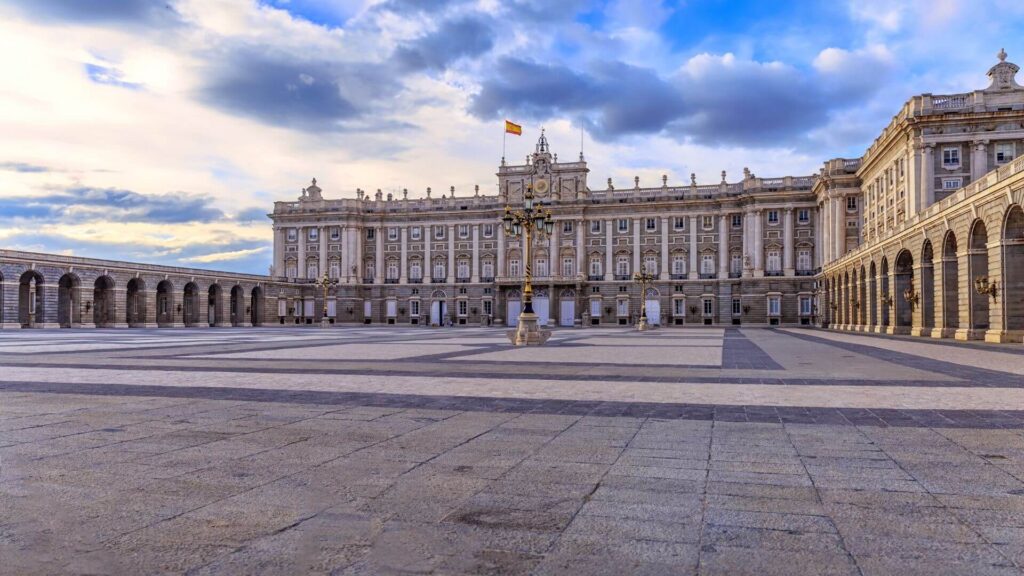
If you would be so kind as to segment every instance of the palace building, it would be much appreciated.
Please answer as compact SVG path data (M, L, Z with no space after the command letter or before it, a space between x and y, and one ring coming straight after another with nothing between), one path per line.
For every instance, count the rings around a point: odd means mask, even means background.
M1017 67L1001 52L987 88L966 94L913 96L860 159L831 159L814 175L763 177L747 171L731 182L724 171L718 183L670 183L665 175L653 186L613 187L612 182L593 186L585 157L560 162L543 132L524 164L499 163L495 196L449 188L439 194L428 187L425 197L356 191L352 198L332 195L313 181L295 201L276 202L273 211L273 262L270 276L243 275L0 250L0 319L3 327L60 326L302 325L319 323L325 312L330 324L469 325L513 325L522 306L520 288L526 266L521 240L506 237L500 222L506 208L520 206L528 187L556 222L552 233L531 246L535 309L544 324L583 327L632 324L644 301L652 325L818 325L841 329L1004 341L1024 338L1024 157L1024 90L1016 82ZM632 276L645 271L655 278L642 295ZM318 282L325 274L331 281L326 290Z

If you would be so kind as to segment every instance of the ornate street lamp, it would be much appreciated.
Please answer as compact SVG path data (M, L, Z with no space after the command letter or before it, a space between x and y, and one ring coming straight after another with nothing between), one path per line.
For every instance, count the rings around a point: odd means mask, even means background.
M655 278L652 274L645 272L636 272L633 276L633 281L640 285L641 313L636 328L639 331L647 330L651 327L648 322L646 307L646 294L647 286L653 282Z
M552 233L554 225L550 211L543 211L536 204L532 186L528 186L525 192L522 209L512 212L511 207L506 207L502 220L504 233L511 238L523 238L523 256L525 264L525 271L522 291L523 308L518 318L516 330L509 332L509 337L514 346L542 345L548 338L551 332L539 328L538 318L533 309L532 302L532 277L530 253L533 233L542 238Z
M998 290L996 283L990 281L987 276L976 276L974 281L976 292L980 295L988 295L995 299L997 298Z
M330 278L326 271L322 277L314 282L315 286L322 287L323 291L323 310L321 324L323 328L329 327L330 321L328 317L327 300L329 287L330 288L338 285L339 281L337 278Z

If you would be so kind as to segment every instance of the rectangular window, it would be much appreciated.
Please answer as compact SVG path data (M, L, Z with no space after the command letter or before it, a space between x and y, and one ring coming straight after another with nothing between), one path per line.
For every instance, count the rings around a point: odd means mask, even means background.
M714 274L714 255L710 254L703 254L701 260L701 274Z
M410 228L410 236L412 240L421 240L421 228L419 226Z
M852 196L847 198L847 211L857 211L857 198Z
M482 306L483 314L488 317L492 315L493 307L493 300L482 300Z
M457 303L457 311L459 316L466 316L468 312L468 302L465 300L459 300Z
M545 258L538 258L535 262L535 272L536 276L540 277L544 277L548 276L548 260Z
M493 278L494 274L494 266L493 262L489 260L485 260L482 264L482 274L484 278Z
M573 231L573 223L570 219L563 222L562 227L562 232L566 234L571 234Z
M410 300L409 304L410 316L418 317L420 313L420 300Z
M685 217L674 217L674 229L679 230L683 230L685 227Z
M803 316L809 316L811 313L811 297L800 297L799 303L800 309L800 314Z
M340 229L337 227L332 227L330 230L330 239L333 240L339 240L340 238Z
M809 209L804 208L798 210L798 223L805 224L809 222Z
M562 275L568 277L575 275L574 262L574 258L563 258L562 265Z
M781 298L777 296L773 296L768 298L768 312L769 316L780 316Z
M995 161L1000 164L1011 161L1015 155L1015 147L1014 143L995 143Z
M768 222L770 224L778 224L779 220L779 214L777 210L769 210L767 214Z
M517 259L510 259L508 263L508 270L509 276L513 277L517 277L521 274L520 265L520 261Z
M962 178L945 178L942 182L944 190L956 190L962 186Z
M942 153L943 155L943 166L949 168L959 167L961 163L960 158L960 149L957 147L948 147L943 149Z
M625 299L621 299L617 301L617 316L621 317L625 317L629 315L629 301Z
M703 316L709 317L713 315L714 305L712 299L703 299Z
M369 240L373 240L375 237L375 229L373 228L367 228L366 231L366 238Z
M687 260L686 256L682 255L678 255L673 257L672 266L672 274L678 275L682 275L687 273Z
M601 231L601 221L597 220L593 220L595 221L591 221L591 225L590 228L592 233L600 233Z
M732 214L732 228L742 228L742 214Z
M737 316L741 315L741 300L738 298L734 298L732 301L732 315Z
M602 267L600 259L596 258L592 258L590 261L590 275L595 276L600 276L602 273Z
M797 269L806 271L811 269L811 254L810 250L803 249L798 251L797 260Z
M435 226L434 229L434 239L444 239L445 235L445 230L444 226Z
M469 237L469 225L459 225L459 229L458 233L460 239L465 239Z
M629 228L629 224L628 219L617 219L617 227L619 232L628 232Z
M736 274L740 274L742 271L742 256L738 253L731 255L730 265L730 269L731 273Z
M657 227L655 218L645 218L645 226L646 230L650 231L654 231Z
M770 272L776 272L781 271L781 261L780 252L776 250L771 250L767 252L767 265L766 269Z
M684 299L674 299L673 302L673 315L677 317L685 317L686 308Z
M487 238L492 237L494 233L494 229L493 224L485 224L483 227L483 236Z
M290 242L295 242L297 238L297 230L294 228L291 228L287 229L287 241Z
M393 241L398 240L399 232L398 228L394 227L388 227L388 240Z
M316 228L309 228L307 232L308 237L307 235L309 241L316 241L318 238L318 229Z
M702 226L704 230L709 230L713 228L713 216L702 216Z

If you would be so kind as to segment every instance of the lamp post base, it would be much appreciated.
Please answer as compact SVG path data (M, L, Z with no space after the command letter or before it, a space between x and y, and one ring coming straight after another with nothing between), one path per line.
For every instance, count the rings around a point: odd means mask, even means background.
M329 328L331 327L331 323L329 319L325 317L321 319L320 326L322 328Z
M519 314L518 323L515 329L508 332L508 337L514 346L536 346L543 345L551 335L551 331L541 329L539 325L539 317L534 313L524 313Z
M651 329L651 327L648 322L646 316L641 316L636 326L636 331L645 331Z

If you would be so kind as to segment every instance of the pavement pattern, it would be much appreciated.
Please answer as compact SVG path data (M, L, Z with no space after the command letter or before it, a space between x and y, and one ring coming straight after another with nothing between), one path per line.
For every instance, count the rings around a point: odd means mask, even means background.
M544 348L512 349L501 330L484 328L345 327L325 330L289 328L0 332L0 574L707 574L996 575L1024 573L1024 348L795 329L667 328L641 333L616 328L558 330Z

